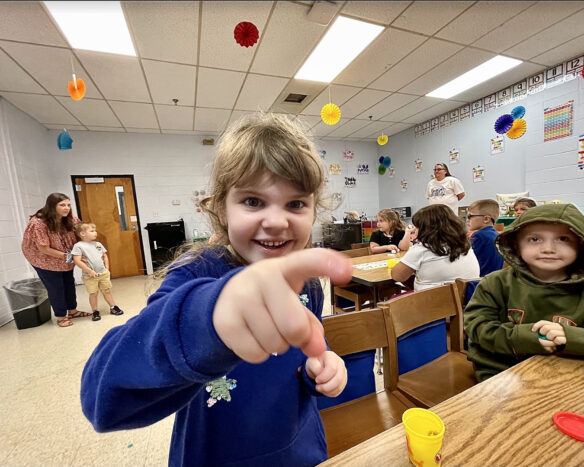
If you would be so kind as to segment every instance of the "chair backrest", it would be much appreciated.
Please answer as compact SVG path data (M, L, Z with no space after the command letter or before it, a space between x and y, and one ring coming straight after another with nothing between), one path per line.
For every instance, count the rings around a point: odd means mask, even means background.
M456 286L459 296L462 308L464 309L465 305L467 304L475 290L480 278L474 279L465 279L457 278L455 281Z
M415 329L438 320L453 317L450 322L450 347L452 351L461 351L463 347L462 308L456 284L452 283L397 297L380 305L384 312L388 338L389 370L388 382L391 390L397 388L398 372L397 338Z
M365 242L367 243L355 243L351 244L351 249L355 249L364 248L369 246L369 243Z
M367 256L371 254L370 251L369 247L366 247L362 248L347 250L343 250L339 252L351 258L353 258L363 256Z

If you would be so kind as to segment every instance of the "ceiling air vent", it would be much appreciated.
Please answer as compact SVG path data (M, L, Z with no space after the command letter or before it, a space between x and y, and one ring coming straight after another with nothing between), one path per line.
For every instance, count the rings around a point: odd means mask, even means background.
M304 94L301 94L291 93L285 98L284 102L289 102L298 104L303 102L303 100L308 96Z

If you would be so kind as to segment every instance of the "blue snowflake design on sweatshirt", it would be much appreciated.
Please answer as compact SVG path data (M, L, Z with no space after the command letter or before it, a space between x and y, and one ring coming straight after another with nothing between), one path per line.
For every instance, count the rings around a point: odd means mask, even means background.
M207 405L209 408L216 404L218 401L223 400L229 402L231 401L231 391L237 387L237 380L229 378L225 376L209 382L206 386L206 391L211 394L208 400L207 398ZM309 301L308 294L299 294L298 297L303 306L306 306ZM277 352L271 355L277 356Z

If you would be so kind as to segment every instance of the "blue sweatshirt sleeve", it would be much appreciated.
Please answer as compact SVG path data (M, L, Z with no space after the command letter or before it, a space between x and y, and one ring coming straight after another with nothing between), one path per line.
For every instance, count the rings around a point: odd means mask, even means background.
M241 359L225 346L216 333L212 321L213 309L219 295L226 282L242 268L234 268L219 278L207 277L195 277L188 267L181 267L170 272L157 292L151 296L141 313L124 324L111 330L106 334L85 365L81 383L81 399L83 412L98 432L143 427L162 419L186 405L199 391L204 390L205 383L224 375L240 363Z

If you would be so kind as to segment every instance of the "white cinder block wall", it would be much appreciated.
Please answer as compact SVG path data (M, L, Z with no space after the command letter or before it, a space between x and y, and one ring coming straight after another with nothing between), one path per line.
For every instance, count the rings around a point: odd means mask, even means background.
M584 80L579 77L573 80L542 91L522 99L423 136L415 137L413 128L390 137L383 154L390 156L395 170L394 179L386 175L379 177L379 194L380 206L385 207L395 206L394 200L401 200L399 206L412 206L412 213L427 204L425 189L435 163L445 162L453 175L462 181L466 194L460 205L468 205L473 201L484 198L496 198L496 193L512 193L526 191L537 200L572 202L584 212L584 170L577 169L578 153L578 136L584 134ZM490 140L495 137L494 124L499 116L510 112L517 104L526 107L527 132L520 138L514 140L505 136L505 149L503 153L491 155ZM572 136L544 143L544 109L567 103L574 99L574 120ZM472 168L478 165L485 167L485 181L473 183ZM460 162L456 164L449 162L449 151L454 148L460 152ZM414 162L417 158L423 161L423 171L416 171ZM402 191L400 180L407 180L407 191Z

